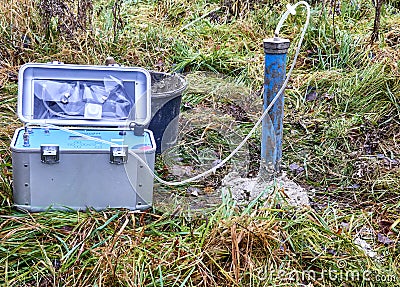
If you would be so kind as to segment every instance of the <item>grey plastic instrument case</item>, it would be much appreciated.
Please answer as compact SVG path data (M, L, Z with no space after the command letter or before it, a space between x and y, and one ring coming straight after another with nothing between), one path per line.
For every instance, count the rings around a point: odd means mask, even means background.
M17 114L26 127L17 129L11 142L13 173L13 194L15 207L31 211L42 211L50 209L68 209L77 210L113 208L146 209L152 205L153 191L153 174L156 148L152 132L143 128L151 119L151 98L150 75L145 69L132 67L69 65L55 63L53 64L25 64L19 71Z

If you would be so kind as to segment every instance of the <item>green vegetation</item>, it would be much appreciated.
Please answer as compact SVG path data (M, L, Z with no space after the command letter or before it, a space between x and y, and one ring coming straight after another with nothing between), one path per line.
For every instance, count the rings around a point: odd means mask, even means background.
M213 160L225 157L248 131L261 113L260 93L263 81L263 62L262 39L270 37L288 1L185 0L52 0L4 0L0 5L0 286L400 286L400 127L400 1L387 1L383 4L378 41L370 45L375 10L370 1L353 0L333 1L312 1L312 19L293 75L286 90L283 157L284 168L290 177L309 191L312 204L307 208L290 208L285 201L285 191L276 186L268 199L256 199L247 206L239 206L226 194L216 206L196 211L178 202L187 192L187 186L168 190L181 196L176 204L167 208L155 202L154 209L146 213L117 210L77 212L48 212L37 214L23 213L12 208L12 176L10 142L15 129L21 125L15 114L18 70L23 63L59 60L67 63L102 64L110 54L121 64L166 72L177 71L185 73L189 86L183 98L182 111L183 131L176 151L179 165L195 164L190 171L195 174L213 164ZM218 187L223 176L232 169L248 165L244 175L257 175L260 133L253 137L239 157L213 176L191 186L208 193ZM282 35L292 41L288 59L292 58L305 13L299 12L295 17L291 16L282 29ZM165 178L175 179L181 176L164 169L170 158L158 157L156 171ZM163 192L164 188L156 184L155 193Z

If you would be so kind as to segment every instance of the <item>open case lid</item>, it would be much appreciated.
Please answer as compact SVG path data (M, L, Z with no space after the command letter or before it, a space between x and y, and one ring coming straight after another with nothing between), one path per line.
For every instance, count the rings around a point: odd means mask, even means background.
M133 67L77 65L53 63L48 64L30 63L22 66L19 72L17 113L21 121L32 124L45 124L79 126L127 126L131 127L147 125L150 121L151 113L151 78L149 72L142 68Z

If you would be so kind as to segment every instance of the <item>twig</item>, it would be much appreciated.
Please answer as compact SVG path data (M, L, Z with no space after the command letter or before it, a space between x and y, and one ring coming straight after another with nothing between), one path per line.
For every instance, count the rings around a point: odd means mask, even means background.
M370 43L371 45L379 39L379 31L380 27L381 11L382 5L384 1L385 0L377 0L375 1L374 2L375 14L373 31L371 35L371 41Z

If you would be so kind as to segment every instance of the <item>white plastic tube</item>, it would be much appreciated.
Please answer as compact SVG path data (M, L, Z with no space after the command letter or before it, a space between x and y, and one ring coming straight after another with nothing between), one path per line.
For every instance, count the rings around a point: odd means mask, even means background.
M305 5L307 12L307 16L296 50L290 69L282 86L274 98L250 131L240 144L222 161L214 167L202 173L190 178L176 182L172 182L166 181L159 177L154 172L143 159L138 156L137 154L130 150L129 153L137 159L154 177L158 181L163 184L170 186L178 186L193 182L214 173L228 162L245 144L254 133L284 90L286 87L296 63L305 34L307 28L309 24L310 16L310 7L308 3L304 1L300 1L293 5L287 5L287 11L282 16L275 31L275 36L278 36L281 28L284 22L290 14L294 15L296 8L300 5ZM47 124L43 125L44 126L51 128L63 130L75 135L91 140L111 145L115 145L115 143L88 136L64 127Z
M275 37L278 37L279 35L280 30L283 25L283 24L287 19L289 15L289 14L294 15L296 14L296 9L299 5L303 5L306 7L307 11L307 17L306 22L304 26L304 30L308 27L310 16L310 6L307 2L303 1L300 1L293 5L287 4L286 6L287 10L282 16L275 30L275 34L274 32Z

